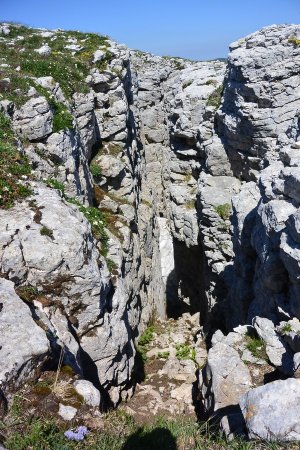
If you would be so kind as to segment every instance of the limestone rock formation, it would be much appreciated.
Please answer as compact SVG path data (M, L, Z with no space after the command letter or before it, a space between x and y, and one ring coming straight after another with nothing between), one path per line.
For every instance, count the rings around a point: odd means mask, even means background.
M221 417L223 430L228 433L242 429L241 411L234 427L227 409L237 409L241 397L246 398L250 389L281 372L290 377L298 377L300 359L299 332L300 198L300 120L300 66L299 25L270 26L231 45L228 61L193 62L182 59L160 57L128 49L103 36L74 32L27 29L27 40L22 35L24 28L10 24L0 24L0 46L3 56L0 68L0 259L3 296L13 300L0 311L0 335L6 337L11 305L19 305L20 328L25 334L29 323L34 332L32 338L40 342L34 350L23 342L16 367L4 368L1 390L8 396L13 384L34 376L32 365L50 358L56 361L63 353L63 363L70 365L81 379L89 380L101 393L101 401L115 405L132 394L135 384L134 371L137 339L155 317L163 319L201 312L197 326L210 347L207 366L201 371L200 386L206 412ZM171 356L162 372L185 376L191 369L191 362L179 362ZM189 390L188 386L175 387L169 395L184 399ZM47 70L35 70L42 60ZM0 353L7 350L0 341ZM273 433L278 438L283 435L280 430ZM52 62L58 70L50 71ZM28 45L32 37L36 46Z
M34 322L29 307L23 303L21 299L15 294L13 282L2 279L0 281L0 296L1 300L0 307L1 338L0 355L0 392L7 396L10 388L16 387L31 377L33 372L39 368L46 359L49 352L49 343L45 331Z

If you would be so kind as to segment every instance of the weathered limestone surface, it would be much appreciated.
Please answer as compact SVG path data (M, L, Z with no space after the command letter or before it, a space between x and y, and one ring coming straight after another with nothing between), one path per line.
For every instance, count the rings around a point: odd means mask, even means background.
M263 386L252 389L240 399L240 405L243 413L250 438L267 440L290 441L298 441L300 438L299 417L300 381L300 379L291 379L275 381Z
M32 376L32 372L36 371L47 358L50 346L44 330L35 323L32 317L30 310L15 293L13 282L4 279L0 279L0 327L1 335L0 358L0 389L4 394L8 393L9 388L16 387Z
M220 326L230 332L226 337L220 330L214 334L206 368L207 378L200 379L207 413L236 406L253 383L246 363L266 367L266 361L250 353L249 338L261 339L272 367L289 376L298 376L300 347L297 336L300 314L299 291L300 243L300 120L300 48L295 38L300 35L300 25L268 27L231 45L228 61L195 62L161 57L133 51L108 39L109 59L101 46L92 55L94 65L84 80L86 89L66 99L60 86L52 77L35 78L28 92L28 100L20 107L1 96L0 111L10 118L17 137L16 143L32 165L32 180L25 180L33 190L32 196L9 209L0 211L1 275L14 283L18 292L29 286L38 292L30 306L24 305L24 321L38 319L50 337L40 355L65 347L65 359L83 377L88 378L116 404L130 394L136 339L154 317L200 311L200 323L211 332ZM80 210L82 204L99 208L107 215L106 245L93 237L91 227ZM54 106L37 89L38 84L73 117L71 128L54 131ZM69 52L81 52L83 47L74 38L64 49ZM233 429L229 414L223 414L222 427L229 434ZM51 46L36 48L46 58L51 56ZM0 26L1 40L9 34L9 23ZM10 86L10 80L4 77L0 82L4 90ZM173 392L172 396L184 396L188 389L185 385L181 392ZM56 34L44 30L45 38ZM33 354L28 361L28 376Z

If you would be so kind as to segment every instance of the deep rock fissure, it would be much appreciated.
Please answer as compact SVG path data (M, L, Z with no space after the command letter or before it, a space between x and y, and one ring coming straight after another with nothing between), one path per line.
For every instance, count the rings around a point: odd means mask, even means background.
M286 379L277 381L286 393L290 384L295 390L300 365L299 326L300 159L299 155L300 47L292 37L300 34L299 25L269 27L232 44L228 61L195 62L164 58L132 51L108 39L105 46L114 56L98 64L93 60L94 51L83 61L87 74L69 97L63 89L65 80L33 76L35 87L26 84L23 105L9 78L23 75L4 52L8 64L0 72L0 119L10 146L9 158L17 136L20 155L1 167L0 234L1 301L0 322L2 341L0 351L0 384L4 395L9 397L9 386L24 382L33 375L36 360L43 364L52 353L47 335L54 336L58 346L69 349L65 361L76 367L99 388L106 403L115 406L132 395L135 387L132 378L139 338L156 317L162 329L172 326L170 341L167 332L159 330L149 351L154 367L173 380L165 392L184 404L194 380L195 364L199 366L199 388L202 393L202 406L209 415L222 411L221 426L227 434L236 431L225 411L241 407L244 417L249 395L255 402L260 395L274 394L272 372L280 371ZM0 25L0 46L7 40L20 65L28 40L10 38L10 31L15 25ZM61 63L53 42L38 29L34 39L48 42L44 57ZM264 428L259 428L246 417L246 425L250 436L266 437L266 429L275 426L263 417ZM15 293L14 286L22 287L32 294L30 311ZM63 122L49 102L49 94L72 121ZM34 170L23 173L18 162L25 155ZM94 206L106 214L106 222L89 210L88 206ZM209 347L207 364L202 371L206 355L202 336L208 336ZM75 50L71 55L73 69L83 55ZM69 41L68 32L54 31L62 40ZM12 315L12 304L19 315L17 325ZM32 330L31 348L28 353L28 330ZM168 411L179 411L171 401ZM79 33L76 38L79 45L83 43ZM1 128L0 143L4 147L3 134ZM54 129L54 119L62 127Z

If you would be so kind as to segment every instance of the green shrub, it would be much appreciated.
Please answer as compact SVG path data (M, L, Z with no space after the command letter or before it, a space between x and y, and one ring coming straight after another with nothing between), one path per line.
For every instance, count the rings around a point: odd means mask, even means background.
M221 103L224 86L222 85L221 85L215 89L210 95L207 100L206 106L212 106L216 109L218 109L220 107Z
M228 220L230 216L231 210L231 205L228 203L224 203L226 204L221 204L217 206L214 207L215 210L218 214L223 220Z

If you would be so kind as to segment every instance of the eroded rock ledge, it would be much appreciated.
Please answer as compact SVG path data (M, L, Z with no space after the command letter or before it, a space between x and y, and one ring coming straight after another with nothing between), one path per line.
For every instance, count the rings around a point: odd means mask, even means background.
M185 312L200 312L199 329L213 342L199 383L206 412L219 417L226 433L243 430L244 424L239 402L250 434L266 438L266 428L276 439L298 439L297 429L292 433L269 422L258 428L248 409L257 406L257 417L264 413L258 403L256 391L269 396L276 382L286 393L290 384L298 393L299 342L299 278L300 126L300 26L274 26L266 28L231 45L228 61L193 62L180 59L159 57L131 50L104 37L74 32L38 30L4 24L0 28L0 46L11 50L0 57L0 148L5 174L1 172L0 251L1 282L0 313L1 344L0 348L1 392L7 399L18 384L35 377L50 357L55 360L64 348L64 361L81 377L93 382L107 402L114 405L131 395L135 382L132 377L138 336L153 318L179 317ZM268 362L250 352L251 340L261 340ZM256 372L263 365L265 375L273 368L288 380L268 383L272 378ZM240 411L233 422L226 408ZM12 349L11 336L19 336Z

